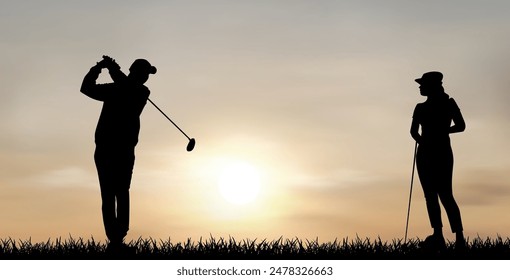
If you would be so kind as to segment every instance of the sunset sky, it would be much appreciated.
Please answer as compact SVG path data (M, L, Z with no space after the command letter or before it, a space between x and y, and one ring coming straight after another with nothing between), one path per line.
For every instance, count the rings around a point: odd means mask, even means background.
M79 92L83 77L103 54L114 57L126 73L133 60L144 57L159 69L146 84L151 89L151 99L191 137L197 138L194 152L186 152L187 139L148 103L141 117L141 129L131 189L131 226L127 239L148 238L180 240L232 236L237 239L316 238L323 242L357 236L391 240L404 237L414 146L409 130L414 106L423 100L414 79L431 70L443 71L445 89L460 105L467 125L466 132L451 136L455 156L454 193L461 210L467 237L510 237L510 150L507 145L510 134L510 2L502 0L459 1L359 1L222 1L1 1L0 10L0 238L43 240L70 236L104 240L99 187L93 158L95 130L102 104ZM261 186L256 198L245 204L231 203L220 190L220 177L234 174L224 170L249 165ZM419 179L415 180L408 236L423 238L431 232ZM454 238L443 210L444 231L448 239ZM109 82L107 71L102 71L100 82Z

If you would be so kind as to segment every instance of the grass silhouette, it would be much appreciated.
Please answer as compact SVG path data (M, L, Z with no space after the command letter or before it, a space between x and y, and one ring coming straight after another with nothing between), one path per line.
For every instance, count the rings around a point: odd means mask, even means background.
M390 242L383 242L380 238L373 240L360 238L336 240L331 242L321 243L317 240L285 239L281 238L272 241L264 240L236 240L232 237L226 238L215 238L211 236L207 239L190 240L175 243L170 240L160 240L139 238L128 243L128 245L135 248L135 253L124 255L113 255L108 253L106 243L97 242L94 238L87 240L69 237L65 240L61 238L32 244L31 240L0 239L0 259L41 259L63 260L70 259L74 260L91 259L126 259L149 260L164 259L168 260L177 259L189 260L228 259L244 259L249 260L264 259L283 259L288 260L311 259L338 260L377 260L442 259L510 259L510 239L498 237L494 239L488 238L484 240L479 237L467 242L467 250L461 253L455 251L453 242L448 242L446 252L439 253L427 251L422 248L420 239L411 239L405 243L401 240L394 240Z

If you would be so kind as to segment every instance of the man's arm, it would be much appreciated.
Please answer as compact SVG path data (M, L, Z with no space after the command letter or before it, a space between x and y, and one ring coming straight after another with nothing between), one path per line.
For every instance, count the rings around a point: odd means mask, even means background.
M100 90L98 90L98 86L96 83L97 78L98 78L100 73L101 73L102 66L98 63L90 69L88 73L86 74L84 78L81 86L80 91L91 98L92 98L99 101L104 101L104 97L100 94Z
M84 78L80 91L86 95L96 100L101 101L105 101L111 84L107 84L103 85L96 84L96 81L103 68L107 68L112 79L116 83L122 82L127 76L120 70L120 66L111 58L107 56L103 56L103 60L99 62L94 66L89 71Z
M110 76L114 82L119 83L119 82L123 82L127 77L120 69L120 67L116 62L115 60L108 56L103 56L103 60L99 63L103 65L104 65L103 68L107 68L109 72Z

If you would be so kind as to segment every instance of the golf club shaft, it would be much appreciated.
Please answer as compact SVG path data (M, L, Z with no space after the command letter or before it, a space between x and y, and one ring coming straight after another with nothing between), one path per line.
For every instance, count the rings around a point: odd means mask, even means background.
M411 204L412 193L414 177L416 160L417 150L418 144L419 143L415 142L415 146L414 150L413 161L412 170L410 188L410 192L408 206L406 223L405 236L404 243L408 242L407 241L408 228L410 212Z
M188 138L188 140L191 140L185 132L166 115L153 101L148 98L148 101L159 111L179 130L182 134Z

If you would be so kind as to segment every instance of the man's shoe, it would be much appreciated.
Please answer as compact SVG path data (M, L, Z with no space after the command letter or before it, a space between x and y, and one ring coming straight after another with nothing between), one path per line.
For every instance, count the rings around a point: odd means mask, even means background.
M136 247L134 247L127 245L123 243L114 242L110 242L112 243L109 243L106 249L106 252L111 255L116 256L127 256L136 254Z

